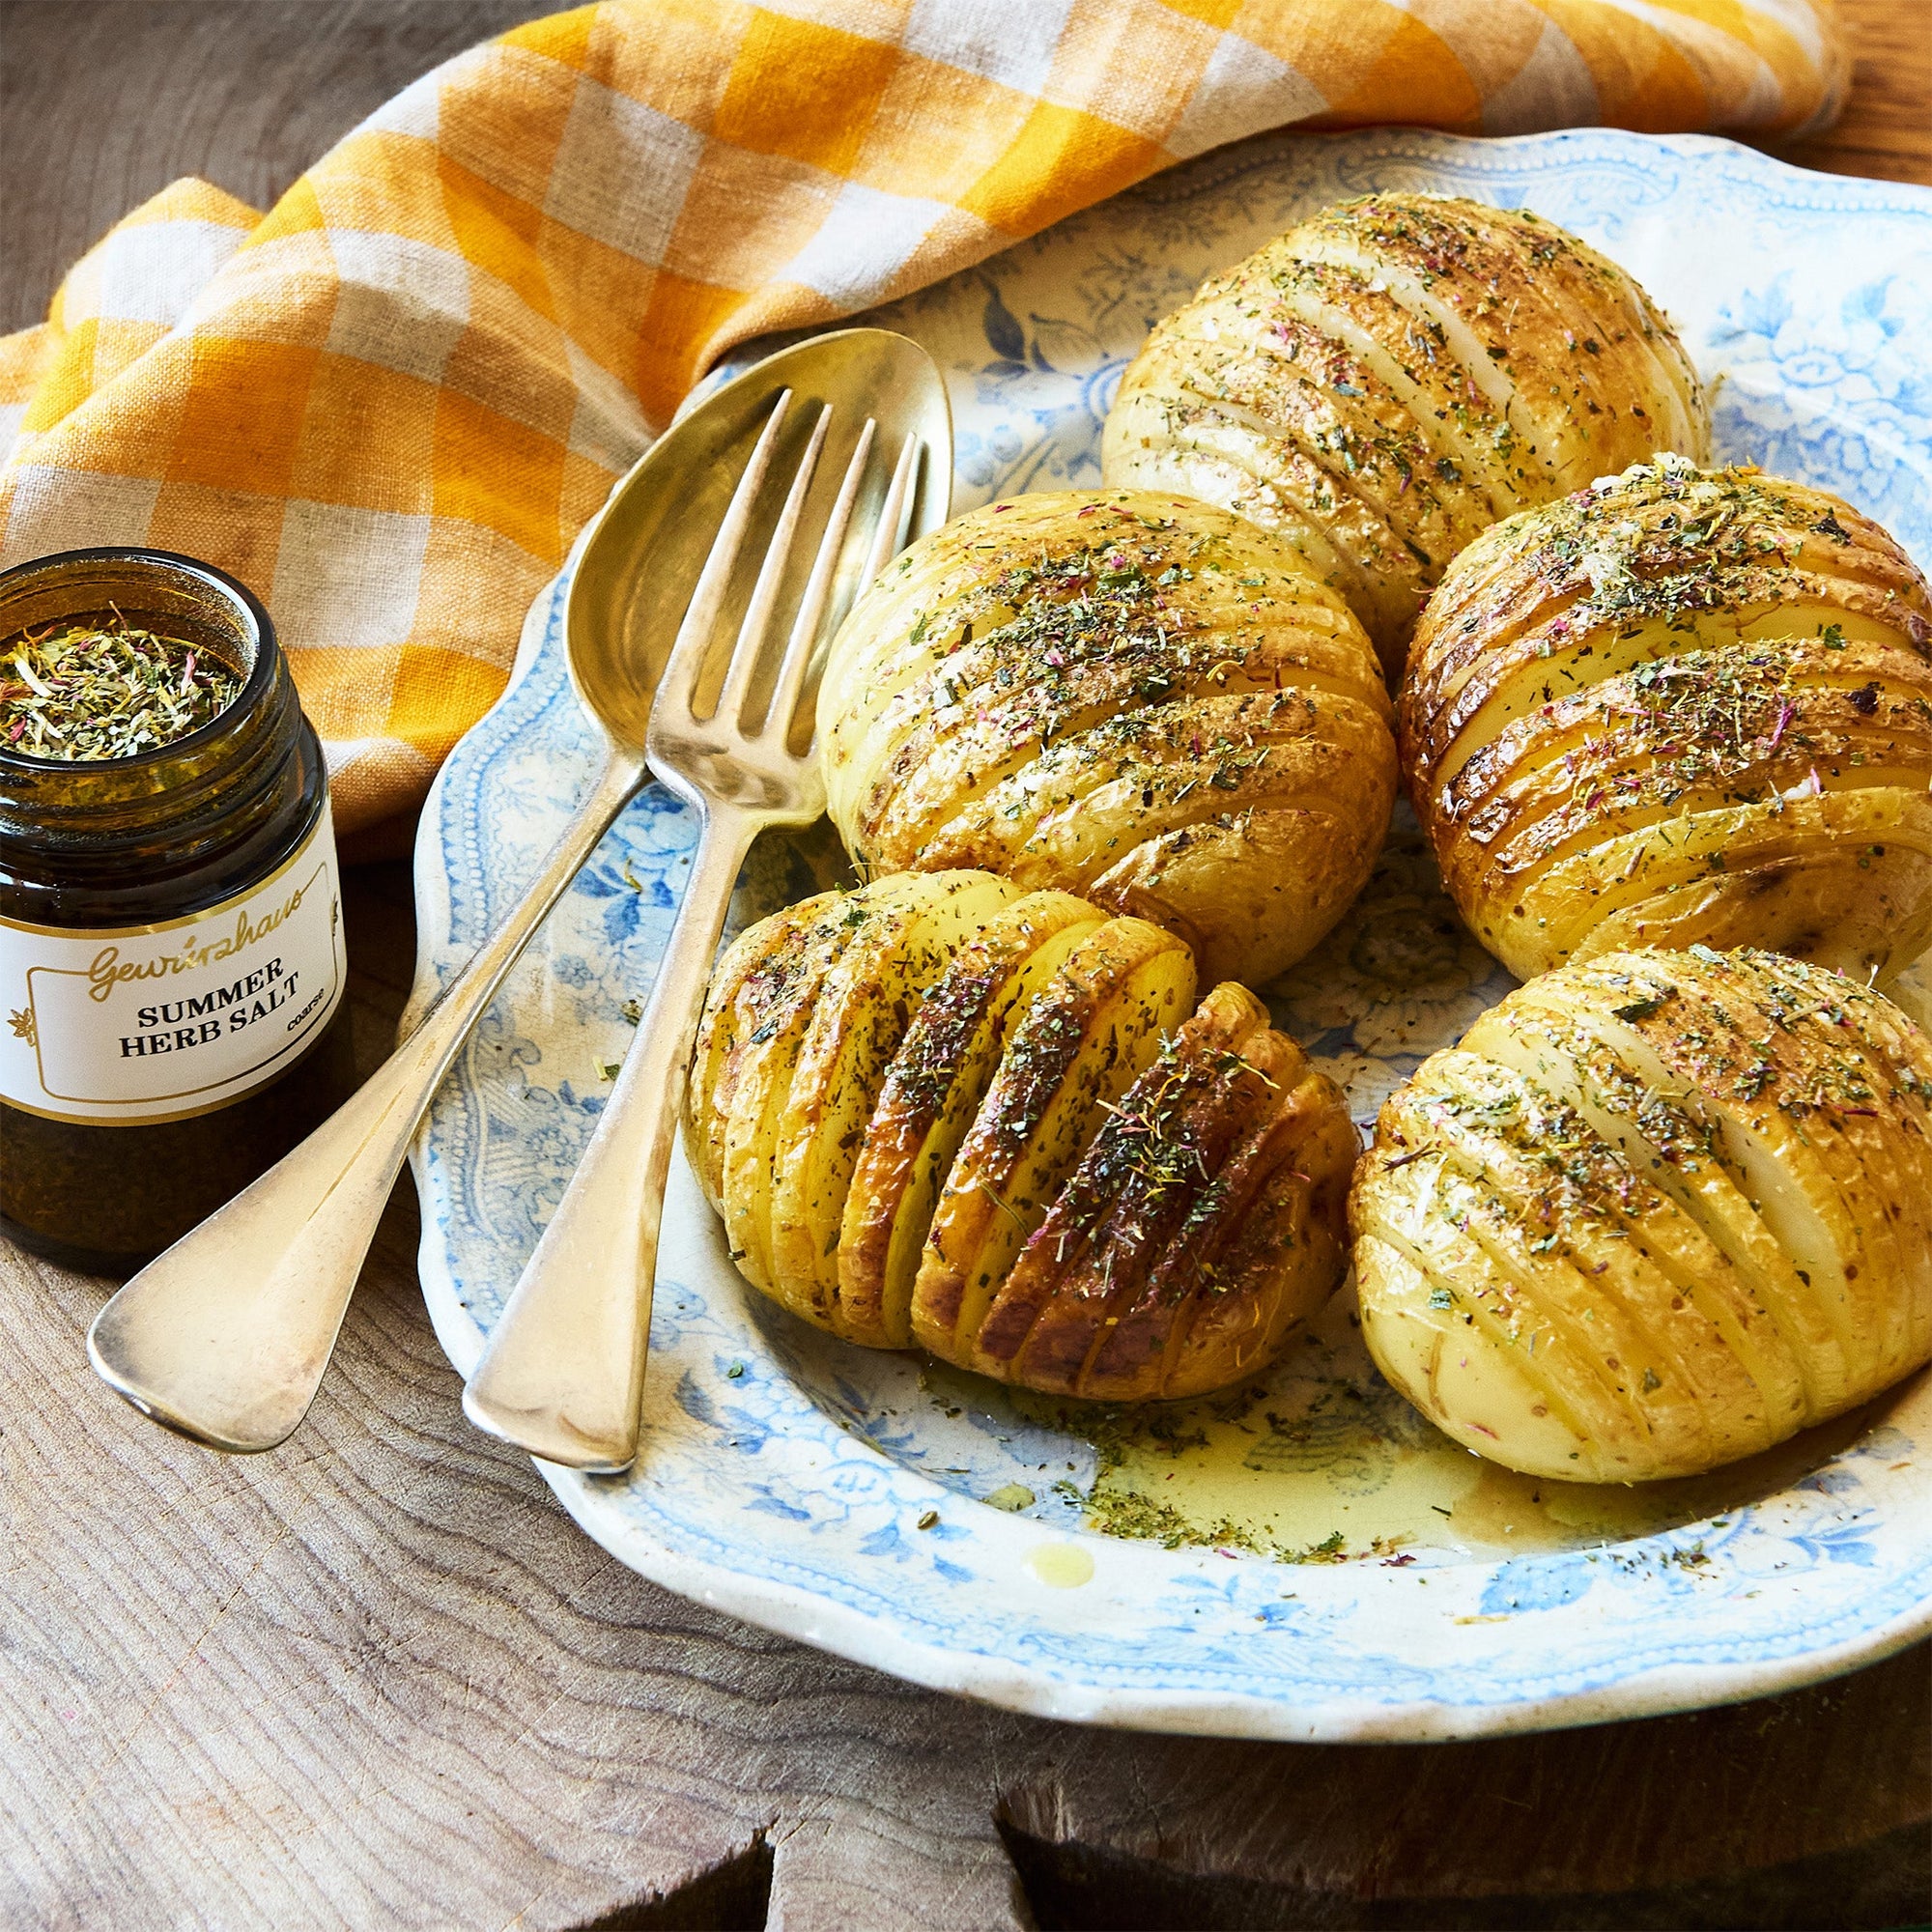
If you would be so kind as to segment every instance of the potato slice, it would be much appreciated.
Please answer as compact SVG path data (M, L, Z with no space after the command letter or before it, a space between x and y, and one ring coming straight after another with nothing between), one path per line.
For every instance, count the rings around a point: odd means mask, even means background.
M1836 1165L1842 1184L1857 1190L1860 1177L1887 1176L1879 1190L1861 1189L1851 1199L1876 1208L1866 1233L1875 1247L1885 1237L1886 1264L1862 1279L1865 1297L1882 1297L1886 1305L1884 1359L1932 1354L1932 1249L1918 1235L1913 1207L1932 1199L1932 1041L1892 1003L1865 986L1838 980L1830 983L1830 1001L1816 1000L1816 976L1796 961L1772 956L1761 963L1784 1002L1794 1000L1808 1012L1816 1038L1832 1041L1834 1051L1816 1077L1828 1083L1845 1072L1869 1091L1863 1102L1841 1091L1834 1122L1849 1157ZM1848 1065L1838 1056L1849 1036L1855 1059ZM1883 1165L1876 1145L1883 1139Z
M1087 1366L1082 1392L1097 1398L1122 1399L1139 1382L1145 1356L1160 1392L1170 1398L1239 1380L1270 1358L1290 1330L1319 1308L1345 1273L1345 1193L1361 1143L1338 1088L1311 1067L1299 1046L1272 1032L1250 1042L1242 1054L1264 1084L1209 1187L1203 1189L1148 1270L1146 1284Z
M1867 1381L1901 1351L1914 1301L1926 1284L1926 1243L1914 1228L1902 1246L1884 1205L1924 1198L1906 1181L1922 1140L1917 1121L1904 1125L1889 1068L1853 1019L1844 981L1762 953L1758 969L1743 987L1718 981L1695 954L1671 967L1682 991L1712 1026L1742 1025L1766 1039L1787 1074L1781 1093L1731 1099L1728 1125L1734 1145L1749 1147L1763 1179L1763 1212L1771 1225L1802 1225L1827 1237L1810 1269L1814 1295L1836 1312L1843 1331L1856 1339L1847 1360L1855 1378ZM1675 1057L1687 1077L1695 1065L1679 1045Z
M845 1205L838 1247L835 1328L848 1339L896 1349L910 1345L910 1299L938 1193L994 1075L1009 1026L1106 916L1071 895L1050 891L1028 895L1006 908L963 948L925 998L890 1068L858 1154Z
M1159 1052L1161 1031L1178 1026L1193 1005L1193 954L1175 937L1140 920L1116 919L1101 926L1079 946L1015 1028L978 1118L967 1136L942 1192L915 1285L911 1324L916 1340L949 1359L961 1359L1023 1241L1037 1227L1100 1123L1102 1106L1116 1100Z
M722 1212L725 1133L744 1043L767 1022L773 1003L786 997L788 973L802 947L809 947L811 927L840 894L829 892L807 899L751 926L738 936L716 965L695 1046L686 1097L684 1122L687 1154L713 1208Z
M746 981L749 1009L738 1025L728 1065L719 1072L709 1105L717 1118L710 1130L719 1143L719 1190L732 1260L755 1286L772 1293L771 1194L773 1137L802 1042L825 977L845 946L876 917L886 898L871 890L828 895L808 924L789 929L782 919L763 922L745 936L746 949L759 953L759 967Z
M1807 1403L1843 1384L1842 1353L1830 1326L1818 1319L1790 1260L1712 1151L1716 1130L1708 1114L1639 1037L1605 1014L1560 1000L1547 1006L1527 997L1499 1022L1487 1014L1465 1035L1462 1047L1513 1068L1578 1113L1605 1141L1618 1148L1634 1170L1677 1203L1718 1249L1719 1260L1702 1262L1681 1278L1681 1291L1700 1304L1765 1397L1769 1413L1803 1414Z
M1264 1366L1293 1327L1320 1307L1344 1274L1345 1195L1360 1144L1341 1093L1290 1039L1268 1029L1264 1009L1244 987L1222 984L1120 1101L999 1290L960 1364L1037 1390L1116 1402L1166 1398L1221 1387Z
M1724 1263L1694 1223L1572 1110L1521 1076L1474 1055L1436 1055L1408 1089L1409 1118L1470 1195L1451 1218L1510 1272L1517 1299L1565 1324L1608 1372L1612 1387L1638 1396L1658 1459L1674 1466L1710 1466L1726 1459L1724 1448L1766 1428L1766 1402L1690 1291L1699 1267L1716 1272ZM1530 1240L1542 1244L1532 1265L1523 1267L1519 1251ZM1513 1311L1497 1311L1506 1327Z
M1277 1115L1233 1153L1217 1187L1178 1234L1150 1282L1150 1296L1173 1298L1180 1282L1193 1288L1167 1331L1162 1390L1171 1400L1205 1393L1242 1379L1271 1360L1294 1327L1320 1311L1346 1272L1346 1195L1361 1140L1334 1083L1304 1065L1299 1080L1285 1066L1277 1078L1291 1089ZM1104 1350L1089 1370L1086 1394L1110 1396L1111 1362Z
M1118 1323L1176 1228L1211 1184L1247 1118L1268 1094L1266 1068L1254 1069L1240 1057L1257 1033L1266 1041L1266 1012L1246 989L1228 983L1214 989L1113 1110L996 1294L965 1358L967 1366L1050 1393L1082 1394L1086 1366ZM1160 1395L1161 1350L1157 1339L1136 1352L1150 1375L1126 1374L1140 1397Z
M1500 1444L1508 1444L1507 1462L1544 1470L1567 1470L1574 1480L1588 1452L1593 1471L1605 1465L1605 1450L1601 1419L1594 1410L1588 1423L1552 1397L1548 1385L1527 1374L1528 1360L1520 1351L1481 1345L1488 1337L1472 1341L1475 1318L1463 1283L1421 1264L1404 1249L1366 1232L1355 1239L1356 1266L1377 1284L1376 1359L1386 1378L1438 1427L1477 1454L1495 1457Z
M771 1202L771 1268L774 1291L785 1305L820 1325L833 1326L838 1277L838 1241L854 1164L890 1065L927 988L943 977L954 955L1019 895L1019 889L984 871L901 875L867 889L884 902L879 914L852 938L824 978L772 1131Z

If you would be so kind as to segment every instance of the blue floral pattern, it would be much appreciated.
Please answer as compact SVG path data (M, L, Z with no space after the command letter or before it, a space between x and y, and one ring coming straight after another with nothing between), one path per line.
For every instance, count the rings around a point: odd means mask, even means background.
M1085 1526L1104 1454L1061 1420L952 1372L835 1343L743 1291L691 1173L675 1164L653 1315L643 1454L622 1479L543 1472L583 1528L632 1567L706 1602L919 1681L1065 1718L1239 1735L1419 1739L1576 1722L1764 1693L1886 1654L1932 1623L1932 1381L1923 1376L1790 1464L1622 1533L1568 1531L1534 1549L1463 1531L1461 1501L1415 1505L1441 1531L1393 1530L1398 1497L1468 1494L1492 1474L1437 1435L1375 1377L1341 1299L1257 1397L1244 1471L1348 1512L1345 1559L1285 1565L1238 1549L1107 1538ZM1721 451L1842 490L1932 562L1932 195L1802 174L1722 142L1586 132L1492 143L1384 131L1255 142L1164 176L876 315L926 343L949 377L956 417L958 507L1018 491L1095 483L1100 428L1120 374L1151 325L1201 280L1316 206L1381 185L1430 188L1533 206L1617 255L1670 307L1715 391ZM625 814L536 939L440 1097L416 1149L425 1292L445 1350L468 1369L587 1141L668 932L693 842L687 811L651 790ZM418 842L419 999L430 997L517 895L590 781L595 742L564 676L560 627L569 568L532 611L511 690L455 751L431 795ZM1410 822L1402 823L1361 905L1315 956L1270 990L1275 1012L1348 1087L1362 1120L1424 1054L1451 1040L1511 983L1457 926ZM823 831L755 851L733 907L738 924L838 878L840 855Z

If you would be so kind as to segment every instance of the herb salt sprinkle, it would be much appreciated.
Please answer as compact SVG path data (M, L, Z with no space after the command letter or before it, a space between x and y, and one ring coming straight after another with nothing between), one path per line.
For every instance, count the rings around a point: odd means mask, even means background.
M21 755L59 761L93 761L128 757L176 742L213 721L238 696L242 680L224 660L190 642L129 624L117 610L107 624L73 622L20 634L0 651L0 745Z

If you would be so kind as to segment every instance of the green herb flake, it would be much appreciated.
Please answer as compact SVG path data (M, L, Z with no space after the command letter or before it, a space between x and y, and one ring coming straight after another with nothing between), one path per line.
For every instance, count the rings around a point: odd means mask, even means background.
M1650 995L1645 995L1612 1009L1615 1018L1628 1022L1637 1021L1649 1018L1661 1009L1674 988L1668 988Z
M1333 1562L1346 1560L1345 1540L1343 1532L1338 1529L1332 1532L1323 1540L1289 1556L1286 1560L1296 1562Z

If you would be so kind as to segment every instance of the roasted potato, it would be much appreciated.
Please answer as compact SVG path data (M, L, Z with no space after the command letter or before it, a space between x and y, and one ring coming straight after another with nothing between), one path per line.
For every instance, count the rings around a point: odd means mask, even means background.
M773 1130L771 1167L771 1273L773 1290L799 1313L825 1313L838 1295L839 1235L857 1151L921 996L945 971L962 945L1018 894L1008 882L975 871L911 876L892 895L871 895L877 909L865 924L845 936L818 989Z
M1709 451L1708 411L1694 371L1669 326L1632 277L1561 228L1529 213L1420 194L1379 193L1325 210L1205 284L1191 302L1158 325L1123 379L1104 430L1103 475L1108 484L1189 493L1278 530L1357 611L1395 680L1421 604L1453 556L1490 524L1664 449L1704 461Z
M1222 510L1137 492L1022 496L966 515L916 544L860 599L834 641L818 705L830 814L862 871L986 867L1028 889L1059 889L1160 924L1188 942L1206 978L1264 981L1315 946L1362 886L1385 833L1396 784L1390 708L1371 647L1345 605L1280 540Z
M1217 986L1195 1012L1195 962L1174 934L1052 890L1029 894L988 873L890 875L849 895L827 895L752 927L720 961L698 1037L685 1124L693 1164L726 1223L733 1259L753 1285L795 1313L856 1343L897 1348L916 1343L950 1361L1033 1389L1122 1400L1201 1393L1259 1370L1341 1277L1343 1204L1358 1143L1341 1096L1238 985Z
M1435 1054L1384 1106L1350 1202L1364 1334L1385 1376L1438 1426L1478 1453L1534 1476L1605 1482L1691 1475L1753 1453L1868 1399L1932 1354L1932 1041L1884 997L1838 974L1770 952L1698 948L1611 953L1534 979L1479 1020L1456 1049Z
M1179 1026L1194 1007L1195 976L1193 957L1174 936L1139 919L1115 919L1096 928L1032 1001L1002 1042L999 1066L940 1194L915 1285L911 1326L921 1345L944 1355L967 1348L1021 1245L1037 1227L1111 1107L1158 1053L1163 1034Z
M1641 466L1491 529L1460 556L1432 599L1415 640L1398 712L1407 787L1452 896L1475 935L1518 976L1633 945L1766 946L1884 983L1932 941L1932 589L1896 542L1836 496L1744 469L1709 472L1670 459Z

